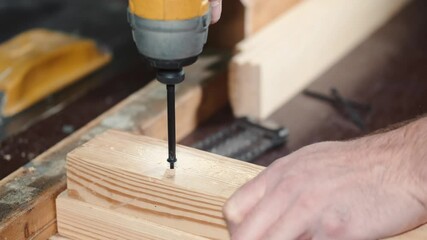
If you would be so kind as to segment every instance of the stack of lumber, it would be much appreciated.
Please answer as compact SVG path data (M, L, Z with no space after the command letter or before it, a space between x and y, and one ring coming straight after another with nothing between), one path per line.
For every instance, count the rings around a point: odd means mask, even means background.
M238 116L248 116L258 119L265 119L281 106L358 45L393 16L409 2L409 0L374 0L347 1L337 0L305 0L296 5L260 31L238 44L237 49L238 54L232 59L229 76L230 80L230 96L234 114Z

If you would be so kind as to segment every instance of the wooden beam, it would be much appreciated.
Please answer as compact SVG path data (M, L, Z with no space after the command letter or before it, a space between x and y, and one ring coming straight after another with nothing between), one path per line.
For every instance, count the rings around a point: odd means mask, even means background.
M167 145L164 141L117 131L107 131L67 155L67 185L69 198L65 195L57 199L58 221L59 233L64 236L79 239L89 236L96 238L127 238L122 233L128 233L130 239L133 233L141 239L176 239L180 234L186 239L208 238L213 239L228 239L228 234L222 212L222 208L225 202L237 188L257 175L263 167L182 146L177 147L177 165L175 170L168 170L167 155ZM112 228L101 227L105 225Z
M270 23L283 13L289 10L297 3L302 0L223 0L223 11L220 21L216 24L210 27L209 38L208 45L215 47L222 47L230 49L233 49L237 43L259 31Z
M296 4L302 0L241 0L245 6L245 36L248 37L254 34L259 31L282 14L286 12L290 9Z
M114 128L133 132L142 133L158 138L164 138L164 131L159 131L162 127L154 119L161 119L166 116L166 108L164 86L154 81L147 86L132 95L64 140L60 142L8 177L0 181L0 240L19 239L45 239L56 232L55 201L56 196L65 189L66 184L65 171L65 155L78 146L110 128ZM193 129L202 121L227 104L226 87L226 66L227 56L219 54L210 54L206 56L202 56L198 62L187 70L187 80L177 88L177 109L178 139L182 138ZM217 94L210 94L213 90Z
M264 119L276 110L300 91L308 84L315 79L364 40L393 16L409 2L409 0L398 0L390 2L389 0L370 0L352 1L330 0L311 0L300 2L268 26L253 36L245 40L238 45L238 54L232 59L230 75L230 96L234 114L238 116L248 116L258 119Z
M57 199L58 226L60 235L73 239L229 239L222 213L222 206L235 190L262 171L262 167L182 146L177 147L178 164L175 170L169 170L166 160L167 144L163 141L133 134L110 130L98 136L70 153L67 157L68 190ZM415 230L389 240L419 240L427 238L427 227L423 226Z
M386 240L420 240L427 239L427 225L423 225L414 230L410 231L406 233L395 237L389 238Z

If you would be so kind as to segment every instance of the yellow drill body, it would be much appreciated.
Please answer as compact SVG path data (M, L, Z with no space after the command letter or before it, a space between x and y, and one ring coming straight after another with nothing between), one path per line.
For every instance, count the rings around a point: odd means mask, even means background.
M140 53L148 60L153 67L161 69L175 69L192 64L196 61L198 55L202 52L204 44L206 43L210 21L210 9L208 0L129 0L129 8L128 12L129 20L133 30L133 36Z
M142 18L156 20L185 20L203 16L209 11L209 5L208 0L129 0L129 11L134 14Z

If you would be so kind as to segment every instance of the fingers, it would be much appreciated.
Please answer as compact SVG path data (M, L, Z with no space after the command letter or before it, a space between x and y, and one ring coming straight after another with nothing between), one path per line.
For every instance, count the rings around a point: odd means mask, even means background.
M270 227L265 234L261 239L270 240L287 240L302 239L300 240L312 239L313 237L309 229L309 220L311 215L307 213L303 209L296 207L288 208L288 212L284 213L277 222Z
M273 195L269 195L261 200L252 210L245 218L240 225L236 226L235 230L231 232L231 236L233 240L255 240L264 239L263 236L268 229L278 220L283 213L283 205L287 206L289 199L284 199L284 196Z
M209 0L210 2L212 13L211 25L217 22L218 22L221 16L222 8L222 0Z
M291 195L289 195L287 191L290 187L287 182L283 182L278 185L271 191L267 192L265 196L258 203L254 208L250 209L250 213L247 213L243 221L238 225L235 228L231 233L232 239L235 240L253 240L264 239L263 236L271 226L275 224L293 203L296 199Z
M247 183L233 194L224 207L224 214L227 221L230 232L233 232L234 230L242 221L251 210L260 200L264 196L266 188L266 178L264 172Z

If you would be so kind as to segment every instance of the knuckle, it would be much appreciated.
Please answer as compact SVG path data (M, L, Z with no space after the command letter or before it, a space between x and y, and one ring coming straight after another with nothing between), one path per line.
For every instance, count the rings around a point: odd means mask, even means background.
M335 211L331 211L333 212L329 212L322 217L320 226L322 231L324 235L330 238L342 238L348 234L346 234L347 230L347 222L343 216L337 212Z
M234 203L236 202L232 199L228 201L227 201L224 206L223 209L223 213L225 218L229 223L236 224L239 222L242 217L240 216L243 214L241 214L237 204Z
M325 233L325 235L332 237L337 235L341 230L342 229L342 225L338 219L336 217L332 216L328 216L328 217L323 218L321 227L323 232Z

